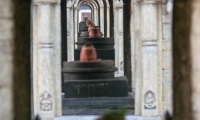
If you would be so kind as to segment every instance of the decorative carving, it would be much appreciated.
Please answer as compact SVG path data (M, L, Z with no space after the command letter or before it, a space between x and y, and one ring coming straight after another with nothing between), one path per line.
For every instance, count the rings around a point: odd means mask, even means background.
M41 95L40 100L40 110L43 111L52 111L53 110L52 107L53 102L52 101L52 97L50 93L46 91Z
M114 4L117 9L122 8L123 8L123 4L124 6L123 0L118 0L120 1L115 2L115 4Z
M39 46L41 48L53 48L53 43L40 43Z
M72 8L73 6L73 2L71 0L67 2L67 8Z
M142 43L143 46L157 46L157 40L143 40Z
M155 104L156 100L155 102L155 96L153 92L149 91L145 94L144 108L147 109L155 109L156 107L156 102Z

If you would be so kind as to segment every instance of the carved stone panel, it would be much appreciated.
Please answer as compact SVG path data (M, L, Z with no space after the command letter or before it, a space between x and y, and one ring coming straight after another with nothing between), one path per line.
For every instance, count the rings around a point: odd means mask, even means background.
M145 99L144 104L144 108L147 109L155 109L156 107L156 102L154 93L150 91L149 91L145 94L145 98L144 101Z
M53 109L53 104L52 95L48 92L46 91L41 95L40 100L40 110L43 111L52 111Z

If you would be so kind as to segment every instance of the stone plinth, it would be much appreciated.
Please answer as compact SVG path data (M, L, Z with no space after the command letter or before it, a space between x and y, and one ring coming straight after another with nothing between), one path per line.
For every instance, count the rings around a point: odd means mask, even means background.
M83 37L79 37L78 42L76 42L76 45L78 45L78 49L75 49L74 54L75 52L74 58L75 60L79 60L80 58L79 59L80 50L83 44L88 43L88 42L93 44L96 49L97 53L97 57L98 59L111 60L115 60L115 55L114 42L114 38L107 37L99 38L95 38Z
M128 95L127 86L127 79L126 77L122 77L114 78L114 73L117 69L115 65L113 60L97 60L95 61L91 61L81 62L77 61L73 62L64 62L63 64L64 68L62 70L64 78L64 85L65 97L68 98L92 97L125 97Z

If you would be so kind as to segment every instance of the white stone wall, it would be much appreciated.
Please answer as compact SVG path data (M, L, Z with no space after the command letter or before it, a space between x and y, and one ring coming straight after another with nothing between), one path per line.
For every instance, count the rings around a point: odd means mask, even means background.
M14 106L13 105L13 89L12 85L13 77L12 79L13 67L13 39L14 33L13 35L14 30L14 26L13 15L12 2L11 0L8 0L4 1L0 1L0 57L0 101L1 105L0 110L0 120L13 120L13 115L14 117L13 110Z

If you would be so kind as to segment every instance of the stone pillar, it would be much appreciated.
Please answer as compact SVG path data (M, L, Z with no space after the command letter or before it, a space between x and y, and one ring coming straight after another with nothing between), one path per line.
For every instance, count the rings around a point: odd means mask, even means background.
M13 50L14 32L13 34L14 23L13 14L14 10L12 10L13 4L14 3L10 0L5 0L7 1L0 1L0 57L1 55L0 62L0 101L2 104L0 108L0 119L3 120L13 120L14 118L14 93L13 86L14 82L13 77L13 70L14 66L13 55Z
M78 0L74 2L77 2L75 3L74 4L74 10L73 8L74 12L74 32L75 30L74 36L75 40L73 41L76 42L78 41ZM77 48L77 46L74 47Z
M163 111L164 111L168 110L171 114L172 112L172 48L171 50L172 46L172 12L167 12L167 6L165 1L162 1L162 72L163 90ZM168 0L169 3L170 1L172 5L172 0Z
M107 8L107 12L106 10L107 14L107 22L106 20L107 24L107 37L110 37L110 6L108 0L106 0Z
M118 1L114 2L114 8L115 6L114 15L114 19L115 17L114 22L115 22L114 24L114 28L115 50L115 64L118 69L118 71L116 71L115 76L124 76L124 48L123 31L123 1L121 0L120 1L116 0Z
M191 8L192 8L191 19L191 29L190 34L191 52L191 63L192 81L192 112L193 120L199 120L200 118L200 107L199 109L200 101L199 103L200 95L200 85L199 81L200 75L200 62L199 64L200 58L200 46L199 48L200 40L200 23L199 25L200 17L200 4L199 0L193 0Z
M68 57L68 61L74 61L74 21L73 17L74 19L73 12L73 2L69 1L67 3L67 49L68 55L67 53Z
M35 0L33 3L33 39L33 62L32 60L33 68L33 79L32 77L33 83L33 99L34 115L39 114L43 118L54 118L54 116L61 116L61 62L60 64L61 60L60 54L61 46L60 11L60 1L58 0Z
M98 9L95 4L94 7L95 5L94 10L94 24L97 26L99 26L99 22L98 17L99 19L98 11Z
M140 87L135 85L136 84L136 80L141 80L141 58L140 60L141 56L141 48L142 46L140 40L140 30L141 32L140 23L140 3L136 0L132 0L131 3L131 14L130 27L131 25L130 29L131 35L130 34L131 40L131 63L132 79L132 90L135 94L135 89L140 89ZM135 104L135 106L137 106L140 104Z
M162 103L162 81L160 78L161 67L160 62L160 53L159 51L161 46L160 44L159 21L159 10L158 8L159 0L140 0L141 8L141 28L140 39L142 47L141 48L141 59L142 71L141 76L142 74L141 80L137 80L136 85L136 86L140 86L136 90L136 104L139 103L139 105L136 105L135 112L136 115L147 116L157 116L163 114L161 113Z
M104 6L102 1L101 0L100 11L100 29L103 34L105 34L104 31Z

